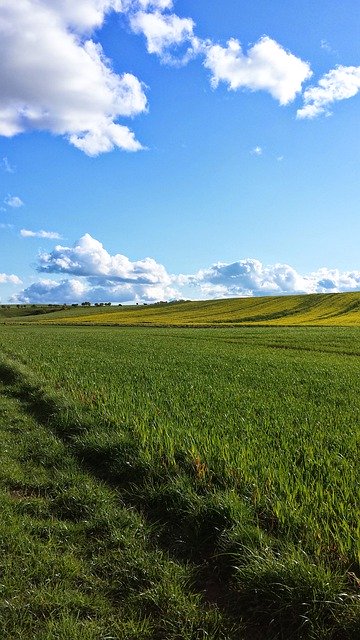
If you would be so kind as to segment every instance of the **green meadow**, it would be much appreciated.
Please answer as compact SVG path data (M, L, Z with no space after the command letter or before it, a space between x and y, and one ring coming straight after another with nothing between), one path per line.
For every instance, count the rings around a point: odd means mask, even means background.
M129 309L74 309L5 319L0 329L0 422L2 437L0 484L2 506L0 571L1 595L0 638L112 639L353 640L360 638L360 525L359 512L360 332L354 320L360 298L356 293L337 297L295 297L285 325L293 318L328 318L328 326L221 326L235 323L235 315L248 325L251 314L262 325L264 316L280 323L283 298L248 301L224 301L210 302L207 323L205 303L181 303ZM195 305L193 323L199 327L100 326L126 314L125 325L153 314L154 324L191 324L190 305ZM87 323L93 316L94 326L60 326Z

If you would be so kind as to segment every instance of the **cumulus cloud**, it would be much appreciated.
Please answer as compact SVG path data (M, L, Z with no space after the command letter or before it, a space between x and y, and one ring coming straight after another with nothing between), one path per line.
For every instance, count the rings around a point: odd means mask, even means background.
M19 196L13 196L9 194L4 200L4 204L12 208L19 208L25 205L24 204L24 203Z
M12 297L11 301L15 302L39 304L44 303L62 303L75 302L83 298L87 293L87 288L86 283L79 280L73 279L60 282L49 280L42 280L31 285L17 295Z
M118 12L122 12L124 4L122 0L75 0L52 0L51 4L53 8L57 13L65 26L70 25L74 28L82 32L86 32L91 31L95 28L100 27L103 23L105 14L112 10ZM44 4L48 3L41 0Z
M12 302L32 302L63 303L80 302L85 299L94 302L153 302L178 298L189 298L198 299L333 292L360 290L360 271L342 271L325 267L307 274L301 274L291 265L279 263L265 265L255 258L247 258L231 263L218 262L193 274L169 274L164 266L149 257L138 261L133 261L121 254L111 255L98 240L94 239L91 235L86 234L70 248L58 244L51 252L44 252L39 255L37 271L48 276L32 284L13 297ZM12 283L19 284L18 276L6 276L2 277L13 278Z
M338 101L353 97L360 91L360 67L339 65L330 71L321 78L317 86L312 86L305 90L303 95L304 101L304 106L297 111L297 117L301 119L307 118L312 119L322 114L331 115L330 105Z
M159 300L173 298L178 296L178 291L173 286L173 278L167 272L164 266L158 263L152 257L137 261L132 261L122 254L110 255L99 241L93 238L89 234L85 234L73 247L65 247L58 244L50 253L42 252L39 257L37 270L41 273L63 276L61 281L54 279L43 279L31 285L18 294L13 300L19 302L80 302L85 298L91 302L108 301L115 302L144 301L153 302ZM64 274L70 277L64 279Z
M188 50L180 61L186 63L195 50L197 41L193 34L194 24L192 18L181 18L175 14L164 14L159 11L151 12L140 11L131 16L130 21L131 28L135 33L144 35L146 39L148 52L157 54L166 62L176 62L169 52L170 48L177 47L188 42L192 43Z
M90 39L94 30L102 26L107 13L113 11L125 14L134 33L142 34L146 37L148 51L159 55L164 62L185 63L193 54L199 43L193 33L194 24L191 18L181 18L171 11L173 4L171 0L63 0L54 0L50 3L45 0L4 0L0 5L0 80L2 89L0 99L0 135L10 137L26 131L43 130L66 137L70 143L88 155L93 156L118 148L130 151L137 151L144 148L127 125L118 122L119 118L133 117L148 110L144 84L131 73L116 74L113 70L110 60L106 57L100 44ZM187 49L180 59L173 58L169 50L179 47L187 42Z
M223 81L232 90L268 91L282 106L290 103L302 89L302 85L312 74L309 64L285 49L270 37L264 36L244 53L238 40L233 38L224 46L200 39L194 34L195 24L191 17L180 17L173 12L173 0L58 0L1 0L0 5L0 135L10 137L23 132L41 130L65 137L73 145L89 156L95 156L117 148L135 152L143 148L132 129L120 120L148 111L145 87L139 79L130 73L115 73L100 44L91 39L95 30L101 28L108 13L115 12L123 14L133 32L145 37L148 52L159 56L162 62L175 65L185 64L197 54L204 56L204 66L210 70L213 88ZM298 118L312 118L321 113L329 113L328 105L337 100L348 98L356 94L359 89L359 67L338 67L324 76L317 87L311 87L305 91L303 108L298 111ZM11 164L4 158L1 165L4 170L11 172ZM322 47L328 46L324 40Z
M171 0L138 0L138 4L140 8L144 10L153 9L162 11L166 9L171 9L173 6L173 1Z
M74 134L70 136L70 142L75 146L90 156L95 156L101 153L112 151L116 147L132 151L137 151L143 148L141 144L135 138L135 134L125 126L119 124L107 123L84 134L78 135Z
M200 270L197 274L185 276L179 276L177 280L183 286L189 285L202 298L248 297L253 296L316 293L336 292L360 290L360 271L341 272L335 269L322 268L317 271L303 275L299 273L290 265L278 263L271 265L263 265L259 260L247 258L230 264L222 263L217 263L206 269Z
M225 47L215 44L208 44L206 52L206 56L204 64L212 73L211 83L213 87L217 87L220 82L225 82L231 90L246 88L252 91L263 90L268 91L281 105L285 105L294 100L296 94L301 91L303 82L309 78L312 74L309 64L287 51L273 39L264 36L244 54L238 40L230 39Z
M337 269L322 268L311 274L310 277L313 281L317 292L321 292L323 293L330 292L334 293L344 291L360 290L360 271L357 270L342 272Z
M95 239L89 234L85 234L73 247L56 246L52 252L40 254L39 258L38 271L46 273L63 273L79 276L93 277L109 279L113 281L153 285L159 284L166 285L170 284L171 280L164 267L151 258L146 258L142 260L132 262L123 254L110 255L99 241Z
M127 73L119 75L114 72L100 45L83 36L103 23L106 12L110 10L121 11L123 6L119 0L80 0L75 3L70 0L56 0L49 4L46 0L3 0L0 6L0 81L2 89L0 99L0 135L11 137L22 132L34 130L46 130L66 137L74 145L89 155L93 156L117 147L130 151L135 151L141 148L132 131L117 122L119 117L131 117L147 110L147 102L143 85L134 75Z
M279 264L264 266L259 260L247 258L230 264L218 263L207 269L201 270L193 276L188 276L188 283L193 286L199 287L201 291L212 296L219 294L219 297L263 295L271 295L295 292L307 292L308 286L307 280L301 276L289 265Z
M90 279L70 278L59 281L45 279L31 285L12 298L12 302L31 303L80 303L85 300L92 302L110 302L114 303L131 302L155 302L161 300L166 300L175 296L178 292L174 289L170 289L161 285L153 286L148 286L126 283L119 283L112 281L95 282Z
M8 275L4 273L0 273L0 284L9 283L16 285L22 284L22 283L21 279L17 276L13 274Z
M25 238L30 237L34 238L53 239L61 239L61 235L59 233L55 232L41 230L39 231L33 231L25 229L21 229L20 232L20 236Z

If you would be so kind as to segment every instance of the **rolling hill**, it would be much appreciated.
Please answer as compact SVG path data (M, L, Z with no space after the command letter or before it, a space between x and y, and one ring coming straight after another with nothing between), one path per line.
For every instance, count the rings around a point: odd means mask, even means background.
M345 293L274 296L201 301L178 301L167 303L159 303L150 305L85 307L77 306L59 307L29 306L8 306L0 309L0 322L25 322L89 325L89 324L130 326L134 325L149 326L242 326L246 325L287 326L360 326L360 292Z

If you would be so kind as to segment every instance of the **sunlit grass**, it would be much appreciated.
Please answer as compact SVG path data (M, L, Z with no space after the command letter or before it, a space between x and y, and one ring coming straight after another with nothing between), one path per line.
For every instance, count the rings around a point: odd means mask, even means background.
M265 638L357 638L360 633L360 614L356 580L359 572L359 518L360 488L357 475L359 442L360 396L358 392L360 336L356 328L320 328L162 329L91 327L13 326L0 329L0 349L4 355L3 378L17 372L11 383L38 418L46 422L71 453L94 476L118 488L124 504L140 513L156 530L157 545L181 563L191 563L193 581L240 623L270 625ZM79 523L87 518L87 502L79 489L53 501L57 517L66 517L67 508L74 512Z

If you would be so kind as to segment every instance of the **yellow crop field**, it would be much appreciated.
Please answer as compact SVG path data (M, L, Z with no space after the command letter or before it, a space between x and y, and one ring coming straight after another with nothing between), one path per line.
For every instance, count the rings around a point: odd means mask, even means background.
M318 294L287 296L272 296L252 298L238 298L222 300L198 301L184 301L146 305L107 307L94 307L88 308L76 307L34 317L29 316L26 320L23 316L18 321L34 321L48 324L115 325L130 326L134 325L149 326L241 326L245 325L288 326L360 326L360 292L350 293Z

